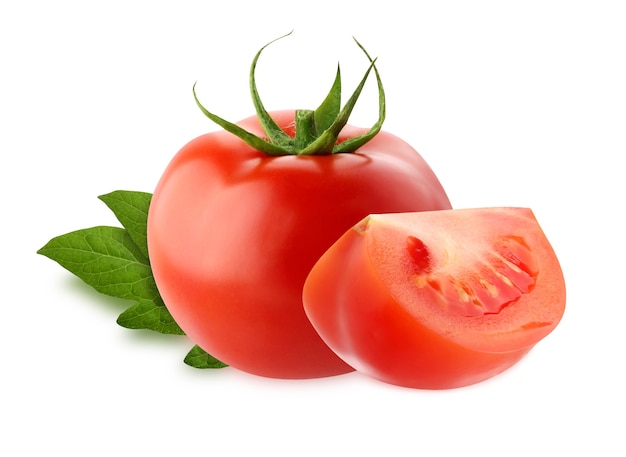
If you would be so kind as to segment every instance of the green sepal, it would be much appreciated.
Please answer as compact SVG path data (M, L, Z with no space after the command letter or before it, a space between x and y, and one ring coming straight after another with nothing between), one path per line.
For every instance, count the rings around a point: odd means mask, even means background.
M202 105L197 97L194 83L193 90L193 94L196 104L207 117L227 131L236 136L255 149L268 155L275 156L286 155L285 149L277 145L272 144L240 127L236 124L230 122L210 112Z
M281 129L266 110L260 98L256 84L255 73L257 62L263 50L272 43L291 34L291 32L272 41L261 48L255 55L250 70L250 89L257 116L267 138L266 140L208 111L198 100L194 83L193 94L196 104L207 117L257 150L271 156L286 155L304 155L344 153L354 152L378 134L385 119L385 95L379 73L374 61L359 42L354 40L370 61L370 65L358 86L342 110L340 110L341 82L339 65L331 90L325 99L315 111L300 110L296 112L296 133L294 139ZM346 124L372 68L375 72L379 95L379 116L377 121L367 133L337 144L338 137L342 129ZM298 127L306 130L299 132Z
M362 135L347 140L335 146L333 153L352 153L375 137L380 131L386 117L386 99L384 90L380 76L377 68L375 65L375 59L372 59L363 46L355 39L357 44L365 54L372 64L376 77L379 96L379 117L375 124L371 127L369 131Z
M292 150L294 147L294 140L282 130L266 110L262 102L257 89L255 75L256 66L259 58L263 50L271 44L291 34L292 32L289 33L273 40L260 49L255 56L251 65L249 78L250 82L250 89L253 102L260 123L265 133L268 138L269 142L286 150Z
M316 128L318 136L330 127L339 114L341 107L341 77L340 66L338 65L335 79L330 91L324 100L316 110L314 115Z
M354 107L361 93L368 76L375 63L373 60L371 64L357 87L331 125L316 139L306 147L299 152L300 155L323 154L329 154L336 153L337 139L342 129L346 125ZM343 152L353 152L353 150L347 151ZM360 136L356 138L361 138L364 136Z

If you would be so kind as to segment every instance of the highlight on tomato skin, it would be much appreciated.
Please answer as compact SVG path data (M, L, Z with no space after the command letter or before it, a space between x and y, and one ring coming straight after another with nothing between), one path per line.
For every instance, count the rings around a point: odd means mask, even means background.
M531 210L526 208L480 208L409 213L370 215L346 232L316 263L306 280L303 292L303 302L307 316L326 344L342 359L357 370L385 382L406 387L428 389L448 389L470 385L491 378L515 364L556 327L565 311L565 283L557 256Z

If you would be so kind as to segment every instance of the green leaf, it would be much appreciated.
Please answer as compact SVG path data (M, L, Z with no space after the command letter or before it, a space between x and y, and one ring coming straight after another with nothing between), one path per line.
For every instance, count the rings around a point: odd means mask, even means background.
M50 258L100 292L111 296L126 299L139 299L150 298L154 295L156 287L153 280L147 257L141 251L134 242L126 230L117 227L100 226L91 228L79 230L53 238L37 252Z
M215 369L227 367L227 365L215 358L196 345L190 351L185 358L184 362L188 365L195 368L208 369Z
M148 211L152 196L150 193L118 190L98 197L101 200L111 209L122 225L128 232L133 241L145 256L148 257L147 238L147 223Z
M147 215L152 195L148 193L129 191L115 191L99 197L114 213L125 228L99 226L75 231L54 238L36 252L53 260L99 292L114 297L137 302L121 314L117 320L117 324L130 329L146 329L165 334L185 335L182 330L175 321L167 309L158 291L149 262L147 246ZM196 346L186 356L185 363L195 368L220 368L228 366Z
M147 329L159 332L165 334L172 334L183 335L184 333L175 321L165 306L160 296L150 300L141 300L133 306L126 310L118 317L117 322L120 326L131 329Z
M100 226L76 231L53 238L37 252L53 260L101 293L118 298L137 301L141 305L136 311L123 313L120 325L153 330L165 333L183 334L165 307L158 291L148 259L134 242L128 231L117 227ZM147 304L151 304L152 312L147 312Z

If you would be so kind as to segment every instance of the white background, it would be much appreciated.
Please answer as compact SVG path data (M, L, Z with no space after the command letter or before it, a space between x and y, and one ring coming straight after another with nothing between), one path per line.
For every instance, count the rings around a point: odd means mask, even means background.
M626 15L619 1L327 1L299 2L289 1L29 1L3 2L0 8L0 183L2 287L0 405L0 455L266 455L270 456L417 455L543 456L564 455L625 456L624 293L624 155L626 151ZM34 253L51 238L72 230L117 222L97 196L118 189L152 191L169 160L187 140L216 128L194 105L190 88L197 79L200 99L217 114L235 121L253 114L247 86L248 68L254 53L265 43L293 29L295 34L267 49L258 66L258 86L268 109L315 108L330 86L337 62L341 60L346 94L355 86L368 63L351 39L355 36L378 60L388 97L388 118L384 127L417 148L440 177L455 207L531 206L561 259L568 288L568 307L560 326L513 369L491 380L469 388L438 392L396 388L354 374L328 379L296 382L264 379L227 369L218 372L193 370L182 363L190 341L120 328L114 319L129 304L98 295L53 262ZM376 87L369 83L350 123L367 126L376 120Z

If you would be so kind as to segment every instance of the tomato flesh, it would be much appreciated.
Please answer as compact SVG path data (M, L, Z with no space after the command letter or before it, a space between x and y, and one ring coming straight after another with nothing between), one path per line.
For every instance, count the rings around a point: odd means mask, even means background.
M258 375L280 378L314 378L344 373L354 370L329 349L312 327L304 312L302 301L302 289L308 273L320 256L348 229L370 213L450 209L450 203L439 181L420 155L406 143L389 133L382 132L354 153L314 156L268 156L255 150L233 135L222 131L201 136L183 147L167 167L153 195L148 218L148 242L151 264L157 285L167 307L178 324L196 344L228 365ZM273 119L289 134L293 134L294 111L272 112ZM256 135L264 135L255 115L239 124ZM345 126L339 141L364 133L363 129Z
M521 208L483 208L416 213L372 215L344 234L317 262L306 281L303 294L305 310L314 327L326 342L339 356L356 369L381 380L406 387L437 389L460 387L488 379L515 364L539 341L553 330L563 315L565 304L565 283L556 255L530 209Z
M492 252L478 254L474 252L462 259L457 258L454 262L439 266L434 273L424 272L416 273L414 279L415 285L430 295L433 302L437 302L442 307L466 317L476 317L488 314L496 314L523 295L530 292L535 284L537 272L534 255L520 237L504 237L493 241ZM473 265L474 270L469 272L463 271L466 264ZM461 251L457 246L455 252ZM415 238L410 235L408 239ZM415 249L411 247L412 254Z

